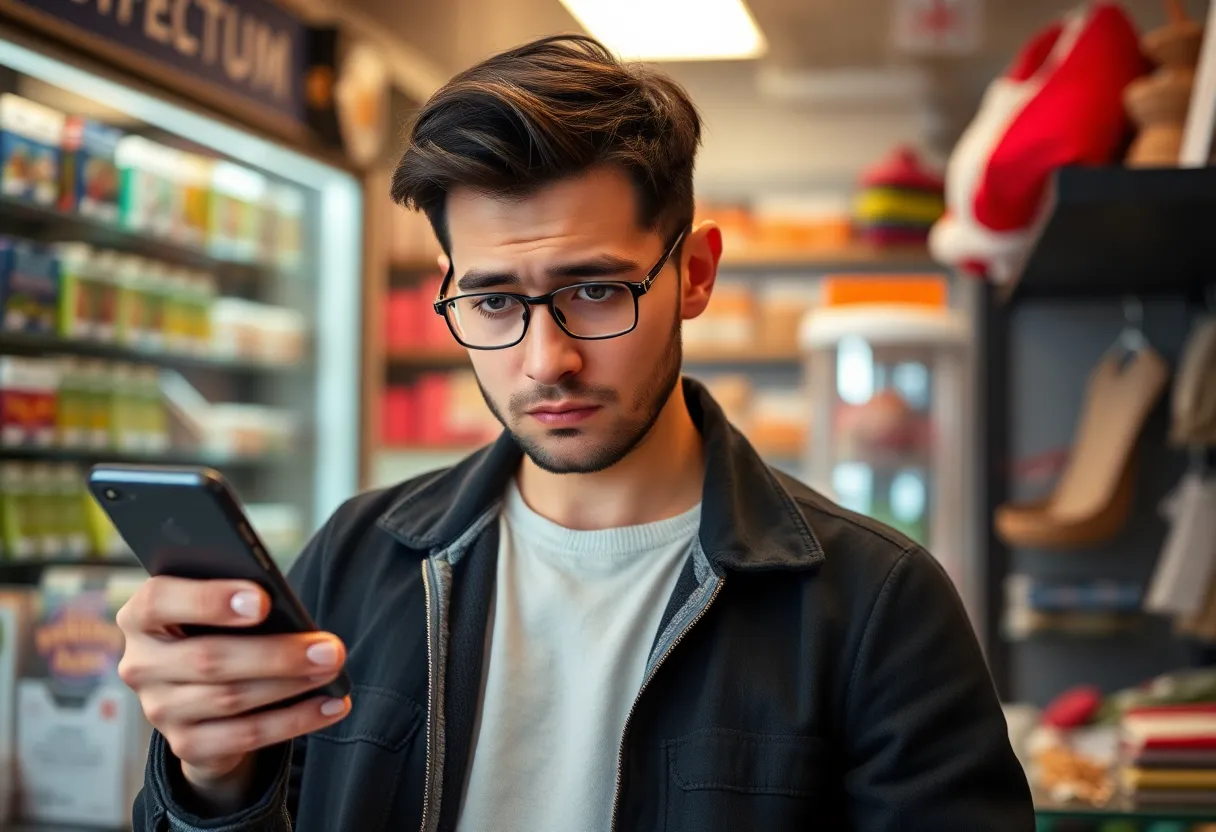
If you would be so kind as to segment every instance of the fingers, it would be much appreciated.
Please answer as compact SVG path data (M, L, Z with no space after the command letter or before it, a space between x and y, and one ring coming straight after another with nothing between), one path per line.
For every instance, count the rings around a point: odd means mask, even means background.
M339 721L348 714L351 704L349 697L341 700L319 697L288 707L226 719L178 726L163 734L175 755L196 765L201 765L210 760L231 758L236 755L247 754L315 731Z
M244 581L212 580L201 581L162 576L147 579L118 613L118 623L125 633L165 633L180 625L203 625L237 627L247 627L261 622L269 611L269 600L265 591L253 583Z
M332 675L345 663L346 653L343 643L330 633L307 633L263 636L199 636L172 641L143 638L125 652L118 670L120 677L129 686L136 689L152 684L171 683L199 683L216 685L234 682L279 679L288 681Z
M274 679L231 682L219 685L197 684L164 684L145 689L141 703L148 721L155 725L190 724L234 717L280 702L315 689L334 680L339 675L335 672L323 677L299 679Z

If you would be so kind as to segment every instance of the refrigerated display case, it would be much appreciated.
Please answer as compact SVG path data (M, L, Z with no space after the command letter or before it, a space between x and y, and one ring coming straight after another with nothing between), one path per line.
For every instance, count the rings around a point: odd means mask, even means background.
M93 65L36 48L0 29L0 550L5 568L35 568L48 562L123 555L122 549L82 491L82 473L93 461L210 464L232 481L277 558L286 563L337 506L358 489L362 218L363 195L356 176L261 135Z
M979 623L979 574L969 537L969 505L966 494L968 469L967 443L970 433L967 387L970 323L964 311L943 306L890 303L824 305L806 314L800 332L804 364L804 383L810 409L810 438L803 461L810 484L845 507L893 527L933 553L954 582L975 623Z

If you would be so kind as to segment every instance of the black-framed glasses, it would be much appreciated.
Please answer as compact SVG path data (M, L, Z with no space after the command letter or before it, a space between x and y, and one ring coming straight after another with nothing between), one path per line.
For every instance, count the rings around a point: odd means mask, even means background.
M648 292L683 238L685 231L680 231L642 281L607 280L575 283L538 296L499 291L479 292L441 298L454 273L451 265L440 287L440 299L434 303L435 312L444 317L455 339L466 348L485 350L505 349L517 345L525 337L535 306L546 306L559 326L570 337L582 340L600 340L618 337L630 333L637 326L639 298Z

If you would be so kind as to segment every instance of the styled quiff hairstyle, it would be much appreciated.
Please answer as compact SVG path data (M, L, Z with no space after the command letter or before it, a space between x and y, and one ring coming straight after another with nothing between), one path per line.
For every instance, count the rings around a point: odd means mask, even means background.
M425 213L446 253L451 249L445 214L446 196L459 186L494 194L523 197L544 186L601 165L617 165L629 174L637 190L640 227L659 231L668 241L692 222L694 210L693 173L702 127L700 116L684 90L669 78L623 63L598 41L578 34L547 37L495 55L455 76L429 99L414 119L407 148L393 173L391 191L394 202Z

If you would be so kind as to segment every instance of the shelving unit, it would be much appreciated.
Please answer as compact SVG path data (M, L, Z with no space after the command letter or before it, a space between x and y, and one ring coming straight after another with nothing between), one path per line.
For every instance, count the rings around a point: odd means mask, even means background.
M1063 338L1055 349L1066 353L1091 331L1100 332L1120 302L1130 298L1151 303L1160 339L1175 348L1192 318L1211 299L1216 273L1216 169L1147 169L1106 168L1062 168L1053 179L1049 212L1015 280L1008 287L985 287L979 389L986 435L982 449L987 529L986 652L1001 698L1009 702L1024 697L1028 680L1017 675L1020 650L1032 650L1037 674L1074 668L1076 659L1113 662L1135 674L1170 670L1178 656L1189 656L1191 665L1211 663L1211 650L1191 649L1176 640L1167 622L1144 614L1144 625L1133 638L1098 639L1061 634L1011 642L1002 629L1006 579L1018 561L1032 569L1086 570L1101 562L1102 576L1137 581L1143 563L1130 563L1129 555L1156 557L1163 525L1157 513L1165 489L1171 487L1183 453L1165 446L1161 435L1169 404L1161 404L1142 436L1151 465L1140 466L1134 514L1123 534L1100 551L1062 553L1056 562L1047 553L1014 551L996 533L992 519L997 508L1011 499L1015 421L1037 408L1026 400L1027 386L1053 396L1065 381L1025 377L1015 393L1014 363L1028 355L1048 356L1054 348L1041 343L1032 351L1015 337L1032 331L1040 338ZM1045 821L1154 821L1188 823L1216 820L1216 807L1145 807L1120 798L1100 808L1041 799L1036 800L1038 816ZM1067 355L1059 363L1072 369L1051 368L1055 374L1075 372L1085 360ZM1067 333L1060 331L1065 314L1078 324ZM1067 382L1074 389L1084 385L1083 377ZM1107 345L1088 344L1095 351Z
M0 195L0 219L5 233L27 233L49 242L73 240L88 240L91 244L189 267L204 269L220 275L255 279L275 272L272 268L258 263L218 259L203 249L186 246L180 243L157 239L133 232L120 226Z
M403 258L376 254L378 267L384 276L380 283L371 278L366 294L365 359L369 368L364 380L366 421L363 475L365 485L379 485L386 479L398 479L425 466L446 465L474 449L465 443L382 442L381 401L387 385L410 384L431 374L471 369L467 353L455 345L390 348L383 321L391 290L414 288L422 278L433 278L438 272L435 258L413 252ZM942 273L923 246L884 248L855 244L840 249L822 250L730 247L720 264L720 278L759 285L771 280L814 283L822 275L844 273ZM795 348L739 349L688 342L684 349L685 368L692 375L705 378L722 373L745 373L771 388L788 389L800 383L801 358ZM787 447L759 448L773 462L794 473L801 469L801 453ZM387 216L382 214L368 226L387 250ZM369 179L369 191L374 192L387 178L382 171Z
M26 332L0 331L0 354L33 356L65 355L144 364L170 368L211 370L229 373L255 373L294 374L311 369L310 363L286 363L243 358L233 358L203 353L191 353L137 348L106 342L66 339L57 336Z
M1083 300L1134 295L1142 297L1173 296L1195 299L1216 272L1216 168L1179 169L1075 168L1058 170L1051 189L1051 208L1017 280L1002 294L1013 303L1053 299Z

